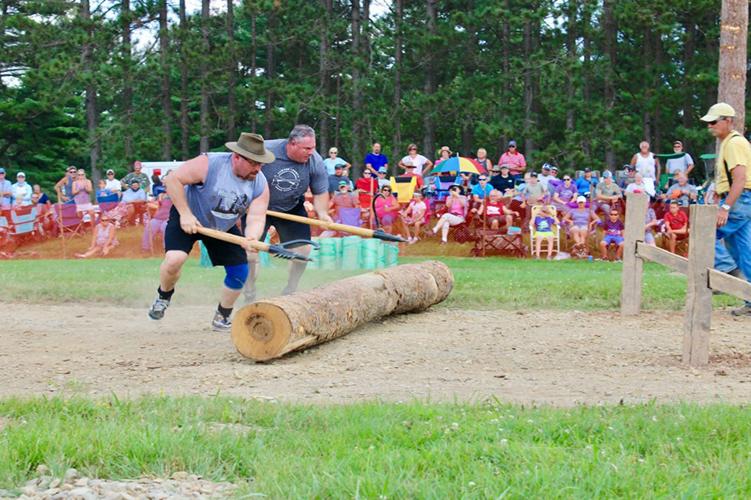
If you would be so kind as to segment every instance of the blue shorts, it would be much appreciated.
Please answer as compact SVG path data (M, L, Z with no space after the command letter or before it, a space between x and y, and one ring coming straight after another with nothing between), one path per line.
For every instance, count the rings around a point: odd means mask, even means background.
M623 243L625 239L621 236L613 235L605 235L603 239L603 242L608 246L611 244L619 245Z

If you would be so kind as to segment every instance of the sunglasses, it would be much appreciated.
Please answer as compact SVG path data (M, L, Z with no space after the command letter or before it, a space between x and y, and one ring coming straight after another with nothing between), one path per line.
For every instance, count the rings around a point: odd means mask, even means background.
M563 180L565 181L569 181L572 179L569 177L564 177Z
M383 192L391 192L391 189L387 188L382 189Z
M616 217L620 215L617 213L611 213L610 215L611 217L614 216Z
M713 125L712 126L717 124L717 122L722 121L723 121L727 118L721 117L723 118L719 118L719 119L707 122L709 125Z

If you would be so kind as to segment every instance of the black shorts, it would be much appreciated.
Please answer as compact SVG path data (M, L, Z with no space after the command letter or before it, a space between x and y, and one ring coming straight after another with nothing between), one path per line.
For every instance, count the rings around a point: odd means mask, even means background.
M179 214L173 205L170 211L170 214L164 235L165 247L167 251L173 250L182 251L189 254L196 241L201 240L206 248L212 263L215 266L231 266L243 264L247 264L247 258L246 251L241 246L198 234L188 234L183 231L180 226L180 219ZM243 236L237 226L232 226L227 232L234 235Z
M282 219L267 215L262 240L265 240L266 234L270 226L274 226L280 238L280 242L283 243L294 240L300 239L311 240L311 230L309 225L307 224ZM291 210L285 213L307 217L307 212L302 201Z

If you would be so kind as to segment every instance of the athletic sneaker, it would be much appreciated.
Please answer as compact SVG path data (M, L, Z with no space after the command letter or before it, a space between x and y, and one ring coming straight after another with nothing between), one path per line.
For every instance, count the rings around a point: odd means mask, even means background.
M751 317L751 305L745 305L741 307L731 311L731 314L738 317L747 316Z
M166 310L170 304L170 300L164 299L157 297L148 312L148 316L153 320L161 320L164 316Z
M231 321L229 318L225 318L217 309L213 318L212 323L212 329L216 331L225 332L231 330Z

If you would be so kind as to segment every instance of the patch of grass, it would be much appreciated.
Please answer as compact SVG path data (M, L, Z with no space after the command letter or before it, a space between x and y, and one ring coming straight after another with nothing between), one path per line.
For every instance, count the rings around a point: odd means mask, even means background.
M554 408L528 409L491 403L477 405L381 404L373 403L328 407L270 404L225 397L203 399L154 397L128 401L112 400L44 399L0 401L0 416L6 423L0 434L0 488L13 488L33 476L37 465L44 463L59 477L70 466L91 477L123 479L149 475L163 477L182 470L219 481L246 482L245 490L277 498L326 498L379 497L398 498L517 497L747 497L751 492L751 408L720 405L702 407L694 405Z
M618 310L620 299L621 265L616 263L577 261L544 261L504 258L475 258L441 257L442 261L449 265L455 277L455 289L442 307L485 309L509 309ZM92 260L24 260L0 262L0 274L3 284L2 300L39 303L62 302L99 302L143 307L153 299L157 285L160 259L96 259ZM644 268L644 308L681 310L685 302L686 278L655 264L647 263ZM200 268L196 258L187 262L177 287L176 304L205 304L207 297L216 298L224 276L223 268ZM274 295L279 293L286 283L287 275L286 263L275 262L273 267L262 269L258 283L261 294ZM308 289L359 272L310 269L304 275L301 288ZM738 300L728 296L717 296L713 299L716 306L740 304ZM419 262L427 258L408 257L400 259L401 263Z

